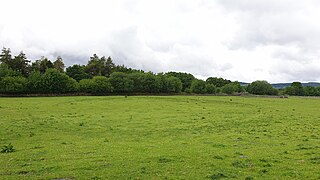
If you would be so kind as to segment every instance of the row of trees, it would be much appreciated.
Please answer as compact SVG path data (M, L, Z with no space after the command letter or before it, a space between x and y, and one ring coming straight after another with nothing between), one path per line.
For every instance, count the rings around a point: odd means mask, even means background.
M59 56L53 62L44 56L32 62L27 59L26 55L22 52L13 57L9 48L3 48L0 57L0 93L5 94L22 94L73 93L77 92L84 93L100 94L113 93L117 94L136 93L179 93L214 94L219 93L230 94L247 92L252 94L265 95L276 95L280 92L265 81L256 81L246 86L241 86L239 82L233 82L226 79L214 77L209 77L206 81L195 78L191 73L173 72L155 74L150 72L128 68L123 65L116 65L110 57L100 57L95 54L89 59L86 65L75 64L66 68L62 58ZM312 87L302 87L301 83L295 82L289 87L280 91L281 94L317 96L320 95L320 89Z
M298 96L320 96L320 87L307 86L305 87L302 86L301 82L294 82L290 85L292 86L287 87L284 89L280 90L280 93L283 94Z

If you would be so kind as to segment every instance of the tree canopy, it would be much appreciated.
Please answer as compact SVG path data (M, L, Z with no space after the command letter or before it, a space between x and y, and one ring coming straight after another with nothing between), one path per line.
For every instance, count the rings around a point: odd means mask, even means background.
M22 51L16 55L12 55L10 48L3 47L0 56L0 94L46 94L75 93L108 94L153 93L151 94L168 93L184 93L207 94L233 94L247 91L248 93L260 95L276 95L280 92L266 81L254 81L246 87L242 86L239 82L235 82L219 77L208 77L205 81L200 79L195 78L192 74L184 72L172 72L162 73L144 72L143 70L135 69L121 65L116 65L111 57L104 56L100 57L96 54L91 55L86 65L76 64L66 67L61 56L57 56L53 62L48 58L43 56L39 59L32 61L28 59L26 55ZM280 91L283 94L302 96L320 96L320 87L303 87L300 82L293 82L290 86Z

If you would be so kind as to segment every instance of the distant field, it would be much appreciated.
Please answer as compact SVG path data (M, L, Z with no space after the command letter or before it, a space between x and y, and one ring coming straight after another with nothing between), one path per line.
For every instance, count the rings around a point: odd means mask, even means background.
M118 96L110 97L70 97L26 98L0 98L0 146L12 144L17 151L10 153L0 153L0 179L218 179L222 178L247 179L320 179L320 99L291 98L286 99L272 98L225 97L169 96L153 97L143 96L128 97Z

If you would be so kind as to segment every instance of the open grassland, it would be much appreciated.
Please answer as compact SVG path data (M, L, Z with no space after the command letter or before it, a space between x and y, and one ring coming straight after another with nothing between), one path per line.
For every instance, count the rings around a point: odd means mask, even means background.
M128 97L118 96L116 97L59 97L37 98L0 98L0 146L12 144L17 151L10 153L0 153L0 179L133 179L217 179L221 178L248 179L320 179L320 99L292 98L287 99L273 98L225 97L168 96L156 97Z

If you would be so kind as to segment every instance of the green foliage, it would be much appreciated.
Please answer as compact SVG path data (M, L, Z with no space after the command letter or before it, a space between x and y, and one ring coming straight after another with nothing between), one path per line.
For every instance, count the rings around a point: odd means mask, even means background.
M305 86L307 87L304 87L304 95L307 96L319 96L320 94L320 93L316 87L309 86Z
M196 79L193 75L189 73L177 72L169 72L164 75L173 76L179 78L182 84L182 90L180 91L185 92L187 88L191 88L192 81L195 79Z
M82 65L74 64L76 65L69 66L66 70L66 74L70 77L78 81L78 82L83 79L87 79L91 76L85 72L85 67L86 66Z
M26 87L26 91L29 93L45 93L45 90L43 86L44 86L43 83L44 79L43 81L43 75L39 72L41 71L33 71L29 76L27 79Z
M239 88L237 84L235 83L231 83L227 84L222 87L221 88L221 92L227 94L233 94L237 92L238 92Z
M82 92L89 93L93 93L94 91L94 90L95 85L92 79L83 79L79 81L79 91Z
M9 66L10 62L12 61L12 57L10 48L7 48L3 47L3 48L0 55L0 62Z
M42 80L42 86L43 92L48 93L62 93L73 92L77 91L77 83L76 81L65 74L56 69L48 69L44 74Z
M129 68L124 65L116 65L116 66L114 65L113 69L112 67L112 72L122 72L130 74L133 73L144 73L144 71L142 70L140 70Z
M16 57L15 55L13 59L12 57L10 49L4 48L3 47L2 52L0 55L0 61L1 63L6 65L8 69L9 69L23 75L23 76L27 77L29 73L29 68L28 63L31 61L27 60L27 59L26 55L22 52L20 52Z
M267 81L255 81L253 82L247 86L247 91L252 94L261 95L276 95L278 94L278 90L273 88Z
M134 87L133 88L134 83L132 79L130 79L128 74L121 72L115 72L110 75L110 81L112 85L114 92L120 93L131 92L132 92ZM143 83L142 81L142 85L143 87Z
M206 81L208 84L212 84L216 86L217 87L222 87L227 84L231 83L231 81L226 79L214 77L209 77L209 79L208 77Z
M196 79L192 81L191 88L190 87L191 91L191 92L199 94L203 94L206 93L206 82L202 80L201 80Z
M60 93L79 92L102 93L161 93L178 93L182 92L203 94L206 93L210 94L221 93L232 94L238 92L245 92L245 88L241 86L239 82L232 82L226 79L214 77L207 78L206 82L195 78L192 74L180 72L172 72L155 74L151 72L145 73L141 70L129 68L124 65L115 65L110 57L106 58L105 56L100 57L94 53L86 65L72 65L66 69L66 74L63 73L65 66L60 56L52 63L48 58L44 57L35 61L30 66L30 62L22 51L17 55L12 57L10 48L3 48L0 55L0 82L6 77L13 77L22 76L27 78L26 83L20 78L7 78L1 83L6 86L1 88L2 93ZM293 82L290 87L280 90L281 94L301 96L320 96L320 92L319 88L309 87L303 87L300 82ZM266 81L255 81L246 87L247 91L252 94L265 95L278 95L279 91L275 89ZM94 80L86 80L82 81L81 86L77 82L90 78ZM109 81L101 76L110 77ZM55 69L55 71L50 70ZM103 87L98 87L100 85Z
M10 68L15 71L20 73L24 76L27 77L29 74L30 69L29 68L29 64L27 64L31 61L27 60L27 59L26 55L22 52L20 52L17 56L16 55L8 65L9 67Z
M109 76L112 72L112 71L115 66L113 62L112 61L111 57L106 58L105 56L104 56L100 58L99 57L97 54L94 54L90 59L88 62L88 63L85 68L85 70L91 77L96 76Z
M164 80L163 85L165 90L162 92L176 93L180 93L182 89L182 83L180 79L176 77L170 76L169 77L165 77Z
M305 94L304 89L301 83L302 82L293 82L290 87L285 88L285 93L289 95L303 96Z
M79 90L82 92L97 94L111 93L113 90L113 88L109 80L109 79L104 76L96 76L92 78L94 79L84 79L80 80L79 85Z
M9 69L8 65L4 63L3 63L1 64L0 65L0 81L3 77L10 76L22 76L22 74L16 71L14 71L11 69Z
M31 68L32 71L39 71L40 73L44 73L48 70L46 69L54 68L53 63L47 58L43 56L43 57L40 58L42 59L36 60L36 61L32 63Z
M143 92L152 93L156 93L160 91L161 85L160 78L157 76L151 73L145 73L142 80L141 85L143 89Z
M217 87L215 85L211 84L209 84L207 83L205 87L206 93L211 94L215 94L217 91Z
M56 69L61 72L64 72L65 64L64 66L63 60L59 55L56 60L56 61L53 62L53 68Z
M128 78L133 82L133 92L141 93L144 92L144 88L142 82L143 84L145 74L141 72L136 72L128 74Z
M10 142L8 145L4 145L1 149L1 153L10 153L15 152L15 150L12 144Z
M23 93L25 92L26 80L24 77L16 76L12 77L8 76L3 78L0 81L0 93L9 94L18 94Z
M93 80L93 85L94 85L92 89L92 93L98 94L103 93L111 93L113 89L111 84L109 80L109 79L104 76L95 76L94 78L93 76L92 82Z

